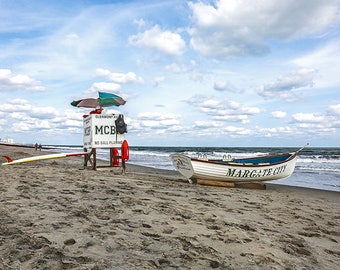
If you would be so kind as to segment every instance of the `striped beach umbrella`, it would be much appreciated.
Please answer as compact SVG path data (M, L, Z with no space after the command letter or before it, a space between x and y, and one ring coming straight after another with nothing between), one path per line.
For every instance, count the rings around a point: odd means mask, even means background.
M87 98L74 101L71 102L71 105L76 107L93 108L103 107L118 106L123 105L127 102L124 99L117 95L112 93L100 92L99 93L99 97L97 98Z

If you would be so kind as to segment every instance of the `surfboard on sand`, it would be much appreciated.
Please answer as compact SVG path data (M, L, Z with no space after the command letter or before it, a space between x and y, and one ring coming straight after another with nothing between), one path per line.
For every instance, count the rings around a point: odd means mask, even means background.
M87 155L90 153L88 152L80 152L76 153L61 153L42 155L29 157L15 160L13 160L9 157L7 156L3 156L7 161L7 162L1 164L4 165L13 165L22 163L38 161L43 160L54 159L67 157L76 156L80 156Z

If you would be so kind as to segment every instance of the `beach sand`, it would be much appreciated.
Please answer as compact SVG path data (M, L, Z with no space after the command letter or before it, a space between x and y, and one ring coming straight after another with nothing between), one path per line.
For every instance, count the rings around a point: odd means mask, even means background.
M268 184L268 190L241 189L195 185L187 183L177 172L141 167L128 164L126 175L122 175L119 169L95 171L83 168L83 160L80 156L1 167L0 182L0 269L177 269L339 269L340 261L340 193ZM0 153L16 159L45 153L32 149L0 146Z

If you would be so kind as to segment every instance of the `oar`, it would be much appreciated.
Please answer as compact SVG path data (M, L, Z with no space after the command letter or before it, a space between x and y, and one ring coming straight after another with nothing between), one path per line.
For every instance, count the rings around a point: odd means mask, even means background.
M310 144L308 143L305 144L305 145L295 152L297 153L301 151Z

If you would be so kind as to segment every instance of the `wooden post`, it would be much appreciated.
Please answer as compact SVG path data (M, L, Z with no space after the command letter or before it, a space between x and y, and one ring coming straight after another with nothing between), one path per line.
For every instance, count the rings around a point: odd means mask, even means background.
M84 162L83 164L84 170L87 166L88 158L88 155L84 155ZM85 151L83 152L87 152L87 148L82 149Z
M112 166L113 164L114 157L113 156L113 148L109 148L110 153L109 166Z
M109 166L104 166L107 167L118 167L122 168L122 173L125 174L126 170L126 163L122 158L122 156L114 156L110 148L110 162ZM96 153L96 148L92 148L90 153L89 154L84 156L84 169L85 167L86 169L88 161L92 166L92 170L97 170ZM113 160L115 159L121 159L121 165L115 166L113 166ZM87 152L87 150L88 149L84 148L84 152ZM97 168L102 168L103 166L99 167Z
M91 165L93 169L93 163L91 159L91 157L93 154L93 148L89 154L84 156L84 168L88 167L87 166L88 161ZM84 148L84 152L87 152L87 150L88 149Z
M92 168L93 170L97 170L96 157L96 148L94 148L92 149L93 161Z

